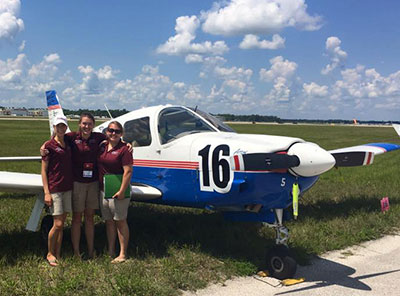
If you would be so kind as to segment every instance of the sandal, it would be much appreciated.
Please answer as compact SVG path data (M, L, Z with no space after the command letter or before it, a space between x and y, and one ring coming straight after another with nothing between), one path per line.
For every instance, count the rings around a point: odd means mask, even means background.
M46 258L48 264L52 267L56 267L58 266L58 262L57 259L50 259Z
M126 262L127 259L125 258L116 258L112 260L111 263L113 264L117 264L121 263Z

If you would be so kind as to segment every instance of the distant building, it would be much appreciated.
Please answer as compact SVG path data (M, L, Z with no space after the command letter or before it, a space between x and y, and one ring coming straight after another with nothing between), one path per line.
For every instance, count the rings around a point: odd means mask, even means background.
M28 116L28 110L24 108L17 108L9 110L11 111L10 115L13 116Z
M37 117L48 117L48 110L46 109L29 109L28 112L28 116Z

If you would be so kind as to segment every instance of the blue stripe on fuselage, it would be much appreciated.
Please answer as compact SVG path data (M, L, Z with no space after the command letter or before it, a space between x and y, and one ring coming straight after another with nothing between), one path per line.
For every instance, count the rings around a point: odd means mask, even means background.
M211 205L216 208L220 208L234 206L242 206L252 204L261 204L265 207L270 208L285 208L291 204L291 193L293 184L297 179L289 173L270 173L234 172L234 180L230 192L224 194L213 192L200 191L198 170L146 167L133 166L132 182L143 183L159 189L163 194L161 199L153 200L151 202L162 204L202 208ZM298 182L302 192L308 189L317 181L318 177L299 177Z

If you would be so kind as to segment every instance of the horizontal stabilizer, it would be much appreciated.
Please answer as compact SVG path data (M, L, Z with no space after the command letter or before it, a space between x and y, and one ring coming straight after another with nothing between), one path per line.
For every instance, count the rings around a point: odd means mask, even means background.
M347 167L358 166L369 165L373 163L374 156L374 152L364 152L366 151L359 152L353 151L355 152L350 152L332 153L333 157L335 158L336 162L335 166L338 167Z
M246 171L262 171L271 170L286 169L297 166L301 163L298 157L294 155L290 155L277 153L252 153L248 154L242 154L243 159L244 169Z

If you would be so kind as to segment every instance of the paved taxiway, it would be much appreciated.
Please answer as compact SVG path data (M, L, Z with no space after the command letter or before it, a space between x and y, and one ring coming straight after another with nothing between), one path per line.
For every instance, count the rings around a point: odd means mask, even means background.
M278 295L305 295L309 296L318 295L353 295L400 295L400 234L385 237L381 239L345 249L328 253L314 259L310 266L299 266L295 277L303 277L307 280L302 283L286 287L279 286L273 287L280 282L270 278L248 277L233 279L221 284L212 285L205 289L193 293L185 292L184 296L242 296L249 295L253 296Z

